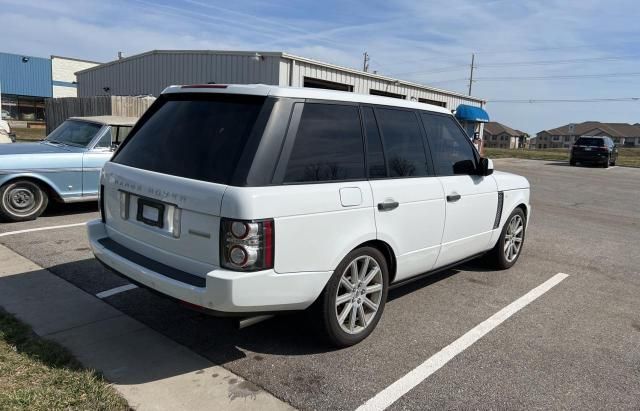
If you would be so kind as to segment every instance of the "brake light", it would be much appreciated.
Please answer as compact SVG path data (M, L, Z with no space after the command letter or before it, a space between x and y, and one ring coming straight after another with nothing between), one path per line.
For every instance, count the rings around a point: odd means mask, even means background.
M600 151L604 151L608 152L608 148L606 147L599 147L598 150Z
M227 85L217 84L195 84L191 85L184 85L180 87L183 89L203 88L216 89L222 89L227 88Z
M274 224L273 220L258 220L252 221L228 219L224 218L221 220L220 243L220 266L238 271L254 271L273 268L274 262Z

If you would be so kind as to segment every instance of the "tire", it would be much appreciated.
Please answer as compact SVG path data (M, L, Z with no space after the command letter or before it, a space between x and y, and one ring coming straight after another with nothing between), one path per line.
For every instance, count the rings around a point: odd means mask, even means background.
M0 187L0 218L8 221L15 222L34 220L38 218L45 210L49 201L47 193L35 182L28 180L14 180Z
M610 161L610 155L605 162L603 164L603 168L609 168L610 163L611 159Z
M343 259L334 272L320 298L318 313L322 317L323 330L330 343L338 347L345 347L357 344L369 336L375 328L383 313L388 293L389 283L389 276L386 259L380 251L371 247L362 247L351 252ZM356 267L355 279L352 275L354 263ZM342 296L344 301L338 302L338 296ZM364 282L369 277L368 287ZM366 291L375 287L375 291Z
M496 245L491 251L488 256L488 260L491 265L499 269L507 269L513 266L517 261L521 253L524 243L526 231L526 218L521 208L516 208L507 219L505 223L498 241ZM511 232L517 231L517 238L519 238L519 247L515 242L510 242L510 238L513 238ZM508 243L514 244L515 249L512 249L510 245L507 250ZM514 228L510 229L512 224L514 224ZM518 228L522 228L518 232Z
M576 166L576 161L574 160L570 160L570 166Z

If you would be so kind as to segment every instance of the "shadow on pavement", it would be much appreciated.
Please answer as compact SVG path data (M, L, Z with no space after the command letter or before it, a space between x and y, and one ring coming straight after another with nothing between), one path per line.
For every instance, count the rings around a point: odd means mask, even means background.
M60 216L74 214L80 214L90 212L98 212L98 205L97 201L73 203L68 204L51 201L42 216L47 217Z
M313 307L305 311L278 315L274 318L241 330L237 328L237 320L226 318L216 318L187 308L175 300L161 296L142 287L112 296L103 301L135 320L217 364L222 365L249 357L258 362L264 359L262 355L299 356L337 351L320 336L319 323ZM88 293L81 293L88 299L99 302L94 296L99 288L100 278L102 275L110 286L118 284L114 279L115 275L105 270L95 270L99 265L93 258L52 266L48 270L57 276L59 281L69 281ZM183 367L175 369L167 364L158 364L154 371L127 373L113 381L117 383L136 384L197 370ZM423 278L390 291L389 300L397 299L456 274L460 270L452 269ZM0 278L0 288L6 288L11 280L11 288L20 287L21 283L31 288L36 287L38 281L30 272L6 278ZM98 333L108 338L133 338L127 334L121 335L110 327L115 327L107 320L95 325ZM105 353L103 355L114 355L116 359L134 353ZM114 350L126 350L130 345L115 344ZM473 261L464 267L478 267ZM76 313L81 317L87 313ZM349 349L363 349L357 346ZM67 312L72 308L65 306Z

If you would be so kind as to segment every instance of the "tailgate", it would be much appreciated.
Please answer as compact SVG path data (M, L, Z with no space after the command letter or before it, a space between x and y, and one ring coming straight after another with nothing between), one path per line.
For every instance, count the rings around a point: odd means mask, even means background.
M130 167L110 162L105 165L102 180L104 186L103 201L107 230L112 239L134 251L170 266L198 275L203 275L219 264L219 244L220 208L226 185L188 179Z

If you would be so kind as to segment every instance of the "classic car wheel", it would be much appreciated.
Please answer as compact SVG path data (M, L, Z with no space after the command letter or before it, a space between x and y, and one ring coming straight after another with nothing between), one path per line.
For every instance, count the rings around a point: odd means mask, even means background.
M0 188L0 216L7 220L16 222L21 221L33 220L40 216L47 206L48 202L48 197L45 191L37 184L31 181L25 180L17 180L6 184Z

